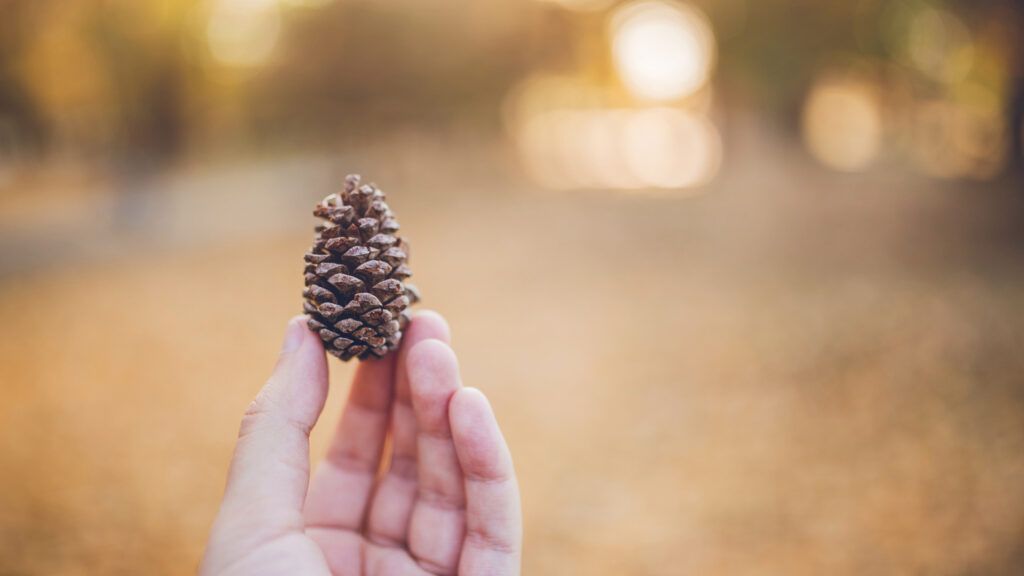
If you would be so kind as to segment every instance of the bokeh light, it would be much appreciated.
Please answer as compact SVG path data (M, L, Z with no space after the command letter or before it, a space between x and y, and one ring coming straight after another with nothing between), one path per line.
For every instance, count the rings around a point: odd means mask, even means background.
M675 3L647 0L626 5L616 10L611 19L612 52L616 68L625 85L635 97L653 100L673 100L692 94L707 82L714 63L715 55L714 37L706 16L693 7Z
M1001 98L980 86L972 86L965 90L962 96L956 100L934 99L921 104L914 117L912 157L919 169L927 175L939 178L969 178L983 180L991 179L997 175L1006 161L1007 140L1001 117Z
M814 84L804 106L802 124L804 140L812 155L826 166L843 171L857 171L866 168L878 155L882 143L883 125L882 111L877 88L867 81L854 77L840 77L825 75Z
M949 11L929 7L916 12L911 19L908 33L907 56L915 68L932 79L949 83L963 79L970 70L974 60L974 47L970 31L962 21Z
M313 8L325 6L332 3L335 0L280 0L281 4L285 6L303 8Z
M225 65L243 67L257 66L266 62L273 52L278 40L281 24L280 8L276 0L216 0L212 6L206 31L210 52L216 60Z
M670 108L654 108L632 112L629 118L624 140L624 150L632 173L648 186L662 188L690 188L707 183L717 173L721 158L721 142L717 130L706 118L682 110Z
M528 119L517 133L517 142L526 168L534 179L543 186L555 189L692 189L708 183L719 171L722 149L720 135L713 125L703 116L682 109L657 107L634 109L559 109L539 114Z
M544 2L557 5L570 10L584 12L591 12L603 10L614 4L616 0L541 0Z

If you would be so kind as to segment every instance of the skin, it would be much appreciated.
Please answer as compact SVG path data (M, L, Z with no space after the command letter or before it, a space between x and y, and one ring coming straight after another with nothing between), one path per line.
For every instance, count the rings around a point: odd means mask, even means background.
M243 418L225 492L199 571L202 576L267 575L409 575L510 576L520 574L521 520L519 492L511 457L488 401L479 390L462 386L446 322L437 313L421 312L412 320L396 355L360 362L328 453L310 479L309 435L325 404L328 387L328 367L320 339L306 328L304 316L291 319L274 372Z

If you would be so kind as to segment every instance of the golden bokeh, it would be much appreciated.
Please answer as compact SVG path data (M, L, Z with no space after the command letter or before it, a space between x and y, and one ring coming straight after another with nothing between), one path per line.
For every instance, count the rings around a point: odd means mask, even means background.
M656 189L681 190L705 185L716 175L720 165L722 152L719 134L713 125L700 115L680 109L655 107L632 109L560 109L534 115L524 122L517 135L518 145L530 174L541 184L554 189Z
M803 111L802 125L804 138L812 154L825 165L841 171L856 171L866 169L880 153L883 141L883 117L878 88L866 80L853 77L847 78L826 77L817 81L811 89Z
M449 319L464 382L487 393L510 444L524 498L524 574L830 576L1024 574L1024 394L1024 315L1024 4L1016 2L721 0L5 0L0 15L0 576L166 575L194 573L219 504L241 416L273 367L286 320L301 310L303 255L313 238L311 208L353 172L379 184L401 221L424 304ZM356 367L331 361L331 398L311 437L313 460L324 454Z
M694 93L708 81L715 59L715 44L713 34L706 17L694 7L685 4L655 0L644 0L618 7L609 20L613 57L617 72L626 86L637 98L653 100L676 100Z
M211 53L218 62L231 66L247 67L260 65L268 61L272 55L278 41L281 25L281 13L278 0L213 0L206 31Z
M970 71L973 64L975 51L970 32L966 25L952 13L939 8L926 7L915 13L911 21L907 49L907 56L914 66L927 75L942 82L950 83L962 80Z

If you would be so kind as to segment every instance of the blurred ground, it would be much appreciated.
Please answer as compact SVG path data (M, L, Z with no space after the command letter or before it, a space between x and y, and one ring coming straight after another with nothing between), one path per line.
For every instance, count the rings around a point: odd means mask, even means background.
M997 185L951 185L891 172L841 177L798 161L800 153L750 126L731 137L727 158L748 164L728 171L701 196L545 192L527 185L500 145L405 134L356 150L187 165L148 180L84 182L65 205L52 181L6 197L0 219L0 383L0 575L179 574L194 569L218 501L239 417L272 366L285 320L300 310L302 254L311 238L309 208L349 171L360 171L388 192L414 248L412 263L427 304L450 318L466 381L490 394L514 451L524 494L527 574L833 574L1017 574L1024 568L1024 393L1024 301L1019 190ZM314 436L314 452L320 454L352 370L334 361L329 408ZM52 196L37 203L39 186Z

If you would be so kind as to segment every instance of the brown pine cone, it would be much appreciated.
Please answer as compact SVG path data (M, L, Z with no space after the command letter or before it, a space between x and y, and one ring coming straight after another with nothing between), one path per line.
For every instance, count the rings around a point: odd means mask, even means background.
M407 264L409 244L395 235L400 226L385 201L385 196L374 184L360 185L360 175L348 175L343 192L330 195L314 208L313 214L326 222L315 227L316 235L311 251L305 255L304 310L309 316L308 326L320 335L328 352L345 361L355 357L362 359L382 356L397 347L410 317L406 307L420 299L414 286L404 282L412 274Z

